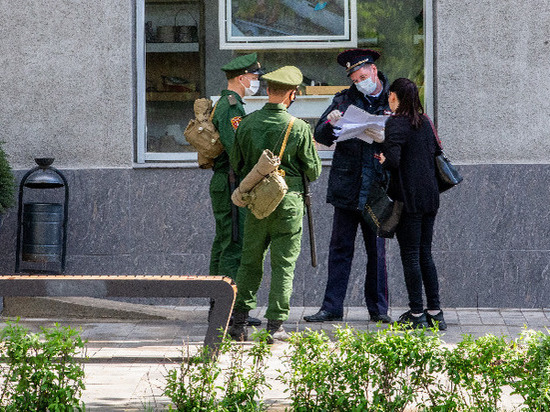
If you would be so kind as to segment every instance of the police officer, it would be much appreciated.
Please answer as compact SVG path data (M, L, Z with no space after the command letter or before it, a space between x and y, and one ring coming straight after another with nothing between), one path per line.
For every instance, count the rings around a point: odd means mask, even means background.
M336 143L328 185L327 202L334 206L332 234L329 248L328 279L324 298L321 308L316 314L303 317L307 322L318 322L343 320L343 304L346 294L352 263L357 227L361 227L368 259L364 289L365 301L372 321L389 323L387 296L387 280L384 239L378 238L363 220L362 214L371 184L378 179L383 179L384 173L375 156L380 153L381 148L378 142L383 141L383 134L372 130L365 130L367 136L373 138L375 142L371 144L356 138ZM321 117L315 129L315 140L330 147L337 138L334 133L335 124L351 104L372 114L380 115L389 113L388 96L389 83L383 73L379 71L374 63L381 56L378 52L366 49L352 49L340 53L337 58L337 62L344 67L353 83L350 88L335 95L331 104Z
M221 96L215 107L212 121L219 133L221 142L225 149L214 161L212 178L210 184L210 194L215 222L215 236L211 250L210 269L210 275L228 276L235 280L241 257L242 241L245 214L244 210L233 205L231 201L231 192L238 184L237 177L230 167L228 154L232 148L235 136L235 132L242 118L245 114L242 97L255 94L259 88L259 75L263 74L256 52L235 58L221 68L225 73L228 80L226 89L221 91ZM254 317L248 320L251 325L259 326L262 322Z
M247 340L246 319L250 310L256 307L256 295L263 276L264 258L269 247L271 252L271 281L268 306L265 316L268 320L267 329L271 336L270 343L275 339L285 340L288 336L282 326L289 313L295 264L300 252L304 207L302 173L311 181L318 178L321 171L321 163L315 147L310 126L302 120L296 119L292 126L281 162L280 168L284 170L288 191L274 212L264 219L258 220L250 211L246 216L241 264L238 271L236 281L238 289L234 314L234 322L229 332L235 340ZM285 66L261 77L267 82L268 103L261 109L245 117L237 130L234 146L230 156L231 164L239 175L246 176L255 165L265 148L276 154L280 152L285 133L292 117L286 110L296 98L297 87L304 80L301 71L295 66Z

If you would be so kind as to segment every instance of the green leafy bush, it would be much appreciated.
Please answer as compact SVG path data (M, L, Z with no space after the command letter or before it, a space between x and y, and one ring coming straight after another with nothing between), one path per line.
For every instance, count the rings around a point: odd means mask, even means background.
M462 341L458 343L456 349L449 352L446 361L446 375L455 388L452 394L457 403L458 410L492 411L498 410L503 389L510 381L509 375L507 371L510 357L516 345L507 343L504 337L499 337L488 335L475 339L470 335L465 335Z
M392 411L404 410L407 406L413 404L422 393L423 388L427 387L433 382L434 378L431 372L442 369L441 343L437 335L423 330L405 331L397 326L392 326L387 329L381 329L375 332L358 332L348 328L337 328L336 333L336 340L333 344L324 332L313 331L309 330L300 334L294 334L290 342L290 350L285 361L286 369L279 378L288 386L293 408L297 411L363 411L367 410Z
M81 338L79 332L67 327L62 327L57 324L51 328L43 328L41 333L31 333L25 328L16 323L8 322L6 327L0 333L2 344L0 350L5 363L0 372L0 378L2 382L0 397L0 409L8 411L63 411L84 410L84 405L79 401L84 385L84 371L80 363L75 359L76 355L82 353L85 343Z
M2 142L0 142L0 215L4 213L6 209L10 208L14 204L15 182L11 167L8 162L6 153L2 150Z
M509 374L511 378L510 386L514 389L514 394L520 395L523 399L525 407L524 410L531 411L550 411L550 335L530 330L525 330L518 340L516 349L512 354L509 364Z
M228 358L228 364L224 367L221 363L211 359L208 348L202 348L196 356L190 356L189 349L179 369L170 369L165 377L167 382L164 393L174 404L169 406L169 410L192 412L207 411L229 412L238 411L246 412L261 411L265 409L261 396L264 389L269 387L266 381L265 373L267 366L266 361L271 352L267 341L268 334L264 329L252 335L254 342L248 350L226 337L219 349L219 358Z
M360 412L417 410L422 411L504 411L503 394L511 392L523 399L523 411L550 411L550 334L525 330L518 340L509 341L504 337L489 335L477 338L467 335L455 346L446 345L435 330L407 330L392 324L387 328L374 331L358 331L348 327L337 328L332 339L326 332L309 330L292 334L282 360L282 370L278 370L276 379L284 385L290 401L290 410L300 412L341 411ZM224 341L220 351L229 361L225 367L215 362L204 361L208 352L202 353L198 362L190 361L182 364L180 372L171 371L168 377L169 383L166 392L180 411L257 411L265 409L261 397L263 388L269 387L265 377L267 359L270 350L264 339L259 339L251 346Z

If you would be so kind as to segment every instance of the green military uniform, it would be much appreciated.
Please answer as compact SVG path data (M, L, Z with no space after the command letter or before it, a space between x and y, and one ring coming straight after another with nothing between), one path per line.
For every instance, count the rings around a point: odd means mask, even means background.
M245 212L242 208L238 208L238 226L239 234L236 242L232 237L232 228L233 222L230 183L230 170L228 153L232 148L236 129L241 119L245 114L241 97L235 92L228 90L223 90L214 112L213 123L216 127L220 135L220 140L226 151L222 152L215 160L213 168L214 173L210 183L210 194L215 222L215 236L212 246L210 264L210 275L217 275L230 276L234 280L240 263Z
M220 140L225 149L214 161L213 174L210 184L210 194L215 222L215 237L212 245L209 271L210 275L228 276L235 279L240 262L244 227L244 220L246 213L245 209L235 207L237 212L238 237L235 241L232 236L233 224L231 195L230 168L228 154L232 148L235 136L235 131L245 113L241 96L236 92L224 89L214 111L213 123L220 134ZM221 68L232 76L254 71L258 69L257 54L254 53L238 57ZM234 186L237 187L239 183L237 179Z
M271 282L268 307L265 317L269 320L283 321L288 319L290 297L292 292L295 264L300 252L304 207L302 173L311 181L317 179L321 171L321 163L315 147L310 126L302 120L296 119L289 136L280 167L286 174L285 179L290 189L273 213L260 221L251 213L247 214L245 222L242 258L236 281L238 290L235 311L246 312L256 307L256 294L262 280L264 261L268 246L271 252ZM267 103L263 108L243 118L236 134L234 146L230 154L231 164L239 175L246 176L256 163L264 149L269 149L275 154L279 154L284 135L291 118L283 104ZM289 66L263 76L268 81L279 80L282 84L297 85L302 81L301 73L296 67L300 79L292 69L288 78Z

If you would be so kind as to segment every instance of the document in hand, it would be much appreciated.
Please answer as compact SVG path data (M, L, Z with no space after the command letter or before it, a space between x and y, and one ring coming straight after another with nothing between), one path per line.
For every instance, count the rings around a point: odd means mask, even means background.
M377 130L383 130L385 126L385 122L391 116L383 115L374 115L367 112L354 105L350 105L344 114L342 118L337 121L334 130L334 134L339 137L335 142L339 142L354 138L360 139L368 143L373 143L372 139L363 133L368 127Z

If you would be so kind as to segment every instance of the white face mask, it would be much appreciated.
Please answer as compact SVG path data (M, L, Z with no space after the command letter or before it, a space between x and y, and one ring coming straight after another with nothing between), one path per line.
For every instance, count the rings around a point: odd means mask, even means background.
M258 91L260 87L260 81L258 80L250 80L250 85L249 87L245 87L245 96L250 96L255 95Z
M360 82L356 83L355 84L358 90L359 90L365 95L371 95L376 90L377 86L377 84L371 80L370 76L369 78L366 79Z

